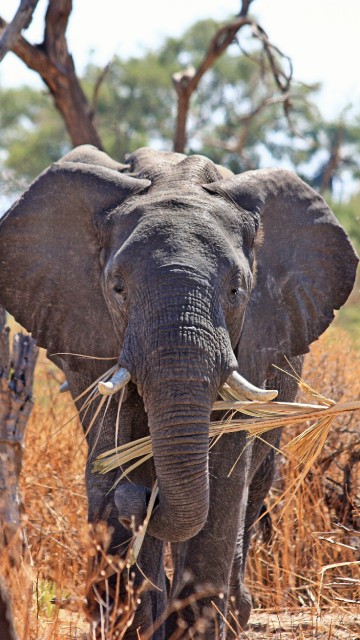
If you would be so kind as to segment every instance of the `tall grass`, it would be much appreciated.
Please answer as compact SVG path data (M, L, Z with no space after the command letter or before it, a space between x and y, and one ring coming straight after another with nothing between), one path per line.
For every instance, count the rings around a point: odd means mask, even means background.
M265 543L256 537L250 554L246 581L255 597L255 606L269 610L296 610L305 606L314 608L318 611L325 608L335 609L340 615L351 608L360 631L360 419L359 412L337 418L331 430L321 456L282 515L282 502L270 511L273 529L270 542ZM344 402L360 397L360 355L353 351L347 334L336 331L314 345L306 363L303 377L310 386L336 401ZM296 462L283 460L279 463L277 478L267 502L269 506L294 480ZM284 431L282 445L296 435L299 427ZM360 637L350 634L349 638ZM334 632L334 638L341 637Z
M282 503L271 510L273 532L270 542L261 542L260 536L255 537L248 564L247 583L254 596L255 613L254 622L247 633L249 638L273 638L278 618L272 619L271 614L279 615L311 612L309 625L297 626L292 618L292 630L283 632L282 638L355 638L360 636L353 625L359 624L360 576L359 556L360 542L360 418L358 413L337 418L320 459L281 517ZM57 393L62 376L42 355L37 368L35 388L36 404L27 429L21 487L24 513L22 549L14 545L13 553L5 554L1 557L2 570L10 589L16 623L21 640L60 639L79 637L81 630L86 630L84 604L88 559L94 556L99 532L89 538L84 480L86 449L81 428L77 420L58 430L75 412L69 395ZM351 351L347 335L334 332L314 346L306 364L304 379L314 388L336 401L348 401L360 398L360 356ZM295 465L292 461L279 460L277 478L268 501L269 507L294 479ZM294 436L299 428L285 432L284 442ZM265 625L256 618L263 611L267 616ZM326 611L328 617L323 617L320 630L318 615ZM280 615L280 627L286 624Z

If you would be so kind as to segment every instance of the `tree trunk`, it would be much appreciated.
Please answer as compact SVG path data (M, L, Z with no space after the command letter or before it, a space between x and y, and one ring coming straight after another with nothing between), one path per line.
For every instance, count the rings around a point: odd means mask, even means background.
M32 390L34 371L38 353L35 342L30 336L20 333L14 334L12 354L10 350L9 328L5 326L6 316L5 310L0 306L0 530L1 534L0 548L8 543L18 530L20 522L20 506L19 479L22 463L23 444L26 425L33 407Z

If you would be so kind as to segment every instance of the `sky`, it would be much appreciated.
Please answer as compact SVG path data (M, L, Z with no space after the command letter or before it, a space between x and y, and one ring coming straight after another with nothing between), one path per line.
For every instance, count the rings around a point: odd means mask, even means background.
M275 0L254 0L252 10L272 41L293 60L294 78L308 83L321 82L323 87L318 99L318 104L325 118L335 118L350 104L357 108L360 104L360 80L357 70L360 58L360 0ZM240 11L240 0L182 0L176 3L165 0L136 0L124 2L117 0L73 0L73 9L68 28L68 41L79 75L89 60L104 66L115 53L124 56L136 55L145 49L158 46L167 35L179 36L183 31L197 20L208 17L224 20ZM9 53L0 65L0 81L3 86L16 86L23 83L42 86L41 82L35 73L28 70L13 54ZM32 42L40 42L42 38L42 27L46 0L40 0L32 25L24 35ZM0 15L9 21L19 5L19 0L0 0Z

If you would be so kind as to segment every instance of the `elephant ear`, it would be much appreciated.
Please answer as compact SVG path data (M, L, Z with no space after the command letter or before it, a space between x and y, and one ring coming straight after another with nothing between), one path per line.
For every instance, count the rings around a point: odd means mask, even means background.
M258 372L260 379L253 381L258 384L274 374L273 365L284 365L284 356L291 357L307 353L310 344L320 336L334 318L334 310L339 309L346 301L353 287L358 259L349 239L322 197L296 176L287 170L255 170L206 186L207 190L230 199L236 206L261 216L264 238L256 254L257 268L256 283L246 312L243 330L238 348L238 355L242 373L254 377Z
M100 246L94 220L111 209L118 206L128 197L147 188L150 182L123 175L111 168L89 163L67 161L63 159L46 170L14 205L0 222L0 302L35 338L38 345L47 349L49 356L58 353L84 354L101 358L118 356L119 347L110 315L101 290ZM68 358L68 365L75 369L85 363L78 358Z

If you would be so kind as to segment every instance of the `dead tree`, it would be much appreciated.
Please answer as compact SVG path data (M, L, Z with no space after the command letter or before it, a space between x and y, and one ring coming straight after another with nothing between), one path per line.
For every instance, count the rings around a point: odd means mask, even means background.
M34 341L30 336L19 333L14 334L12 353L10 347L10 341L9 328L5 326L6 316L5 310L0 307L0 529L1 535L0 548L8 544L17 532L20 524L20 503L19 480L22 463L25 429L33 406L32 391L34 372L38 351Z

